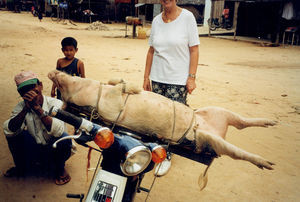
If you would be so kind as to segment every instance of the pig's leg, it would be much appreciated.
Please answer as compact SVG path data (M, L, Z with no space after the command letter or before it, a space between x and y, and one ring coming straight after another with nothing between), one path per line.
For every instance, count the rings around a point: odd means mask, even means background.
M103 89L99 99L98 107L98 111L103 118L110 121L115 121L122 110L124 106L124 103L122 95L122 85L116 85L111 88L107 89Z
M230 125L235 127L238 129L242 129L248 127L256 126L261 127L265 127L272 126L276 124L276 122L268 119L262 118L246 118L238 114L220 107L207 107L197 110L195 113L203 117L204 120L209 124L214 127L219 131L220 131L221 136L225 136L225 134L227 130L227 126Z
M252 126L263 127L273 126L277 123L276 122L268 119L262 118L246 118L236 113L224 109L223 113L225 113L228 118L227 117L228 123L228 124L233 126L237 128L238 129L242 129L248 127L254 127Z
M196 130L196 135L195 139L196 143L196 153L200 153L202 149L202 145L207 142L214 150L218 155L227 155L232 158L234 159L241 160L245 160L250 162L262 169L265 168L271 170L273 169L272 166L274 163L268 161L258 155L250 153L239 148L227 142L219 136L212 134L209 133L205 131L201 130L197 129L199 130Z
M141 88L141 87L135 84L130 82L126 82L122 79L112 79L108 81L108 84L111 85L122 85L122 91L123 93L136 94L140 93L142 89Z

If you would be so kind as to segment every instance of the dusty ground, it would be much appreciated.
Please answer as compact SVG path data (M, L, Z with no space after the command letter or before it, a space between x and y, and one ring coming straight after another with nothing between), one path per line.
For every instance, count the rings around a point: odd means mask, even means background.
M257 45L243 42L201 37L200 54L197 76L197 88L189 98L189 103L193 109L211 105L224 107L249 117L265 117L278 121L278 125L271 128L248 128L242 131L231 128L228 132L228 141L246 150L260 155L276 163L275 171L261 170L246 161L236 161L224 156L215 160L209 172L209 180L206 188L200 193L197 183L198 177L205 167L201 164L183 158L175 155L172 161L173 165L167 176L157 179L148 201L282 201L299 201L300 193L299 189L300 183L300 127L300 47L261 47ZM78 40L79 46L77 57L84 61L87 77L106 82L109 78L118 77L135 82L142 86L145 59L148 46L146 40L124 38L125 30L125 25L116 24L108 25L109 31L87 31L88 24L77 23L77 26L52 22L49 18L45 18L40 22L29 13L15 14L11 12L0 11L0 92L1 100L0 111L2 115L0 119L1 124L10 115L10 111L20 99L17 93L13 78L16 73L23 69L37 72L44 84L44 93L50 95L51 82L45 77L49 71L55 69L56 60L63 55L60 49L60 42L63 37L72 36ZM14 165L5 139L1 131L0 142L0 201L73 201L65 198L65 193L85 193L88 188L85 172L87 149L78 146L79 151L67 163L66 167L72 177L71 182L63 186L56 186L52 179L42 178L10 179L4 178L1 174ZM143 185L149 188L153 179L152 172L145 177ZM142 193L137 196L137 201L145 201L146 194ZM97 160L98 154L94 152L92 158L93 167ZM89 179L93 176L90 171Z

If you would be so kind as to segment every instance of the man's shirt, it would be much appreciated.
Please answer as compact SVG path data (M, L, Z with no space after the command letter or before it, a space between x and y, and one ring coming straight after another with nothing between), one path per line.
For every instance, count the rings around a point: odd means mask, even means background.
M25 105L25 101L20 101L13 110L10 119L6 120L3 125L4 134L8 137L16 136L17 135L21 133L25 128L26 127L28 132L29 132L36 141L37 145L38 144L46 145L51 139L51 137L60 137L65 130L65 123L55 118L52 118L52 124L50 132L48 131L37 114L31 110L31 111L27 112L23 123L21 127L16 132L12 132L8 127L9 121L20 113L23 109ZM57 99L45 96L43 96L44 100L43 101L42 109L45 111L49 112L50 108L54 106L60 108L62 107L63 103L62 101Z

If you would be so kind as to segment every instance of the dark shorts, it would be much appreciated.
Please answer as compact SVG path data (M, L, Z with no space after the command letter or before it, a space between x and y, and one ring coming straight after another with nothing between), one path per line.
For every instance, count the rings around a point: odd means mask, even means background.
M177 101L181 103L186 104L187 94L187 89L185 85L182 85L168 84L152 81L152 92L162 95L172 100Z

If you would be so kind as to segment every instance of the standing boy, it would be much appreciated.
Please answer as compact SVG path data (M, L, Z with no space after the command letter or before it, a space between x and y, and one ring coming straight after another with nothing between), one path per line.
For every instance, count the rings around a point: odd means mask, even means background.
M83 78L85 78L85 74L84 63L80 60L76 58L75 57L75 53L76 54L78 50L77 46L77 42L74 38L70 37L66 37L61 41L62 51L65 56L64 58L61 58L57 60L57 65L56 69L58 70L66 73L73 76L79 76ZM54 83L51 92L51 97L55 97L55 91L56 87ZM57 90L57 98L61 100L61 95L59 90Z

